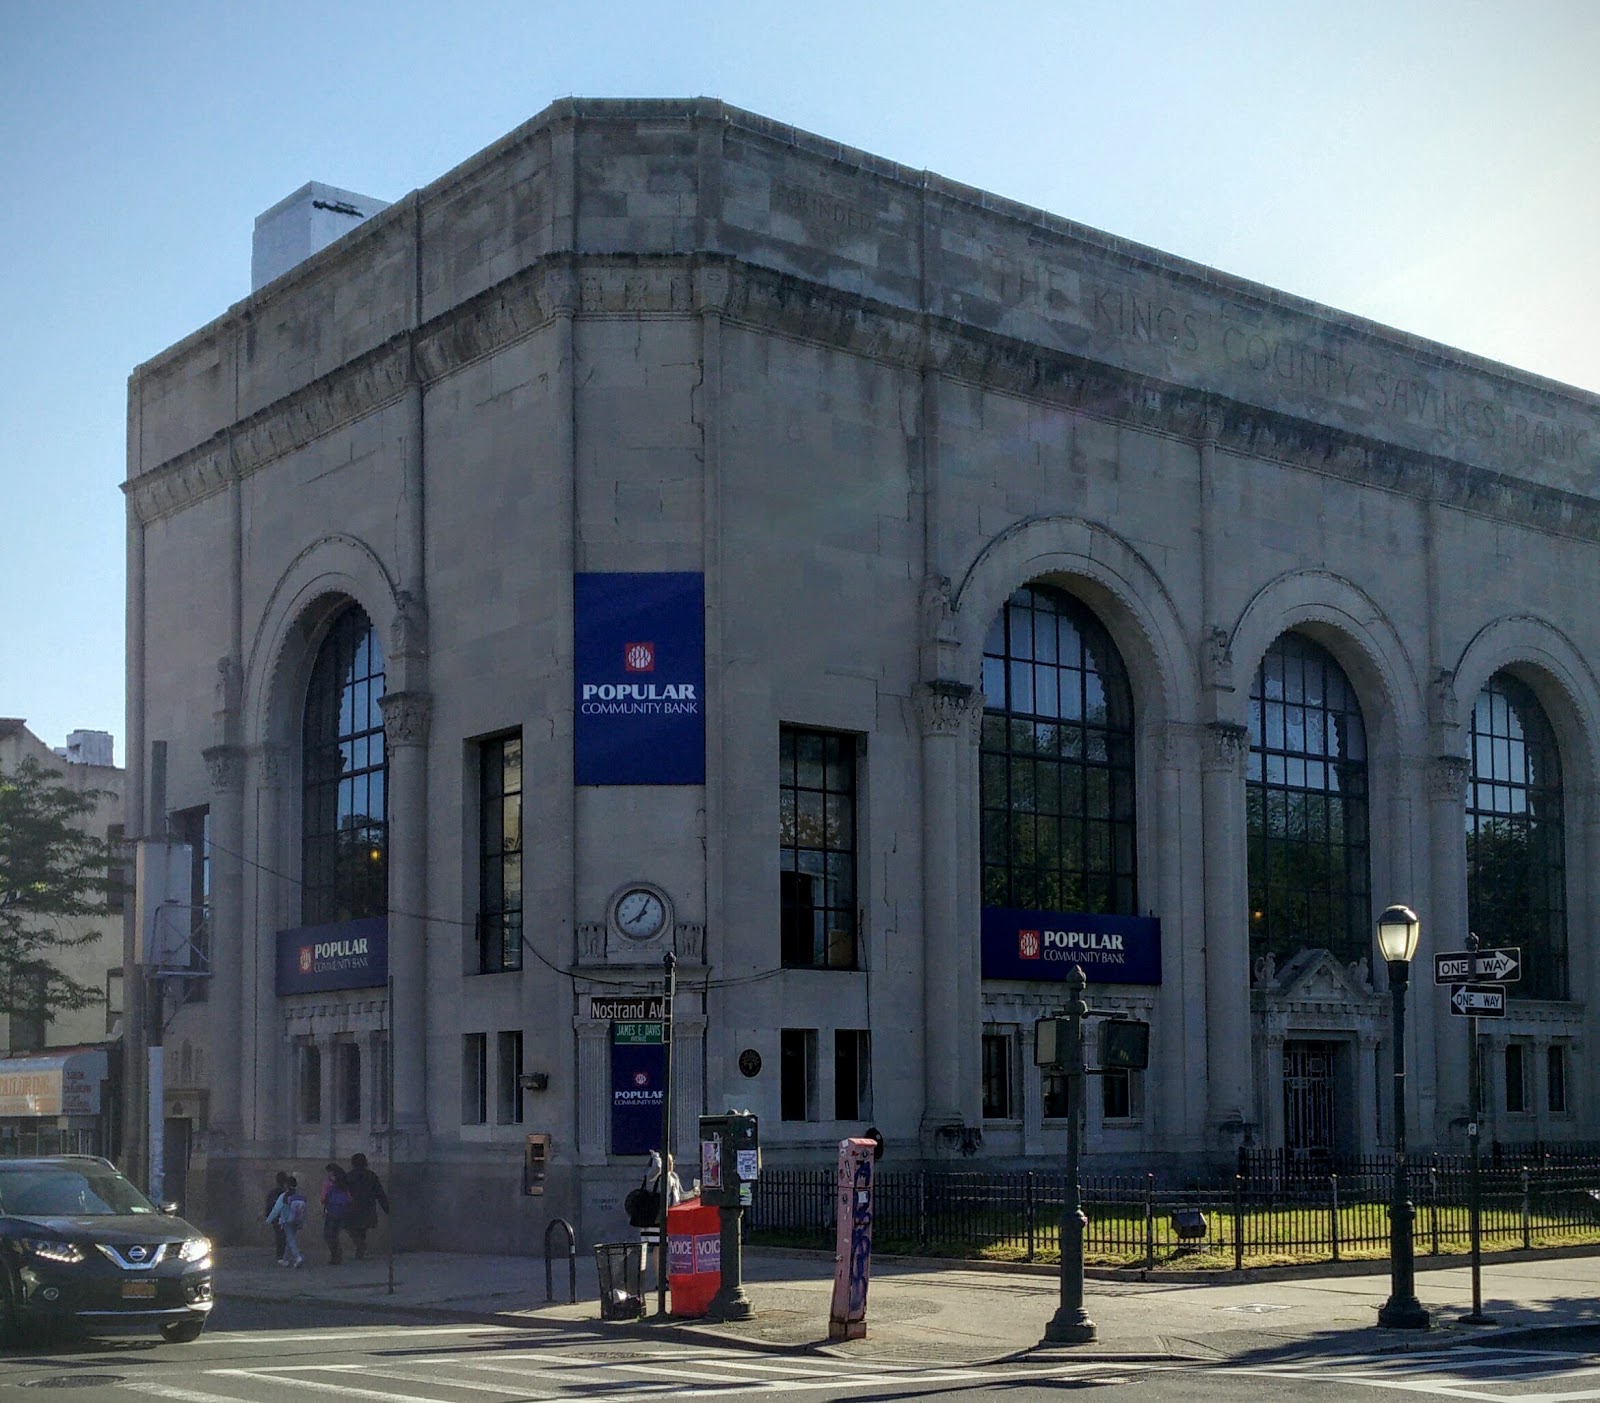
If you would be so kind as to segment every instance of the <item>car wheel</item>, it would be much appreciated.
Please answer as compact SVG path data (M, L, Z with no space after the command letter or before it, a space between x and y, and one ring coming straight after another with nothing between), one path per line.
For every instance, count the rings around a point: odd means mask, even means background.
M200 1337L206 1321L202 1320L188 1320L162 1324L159 1328L163 1337L167 1342L177 1344L193 1342Z

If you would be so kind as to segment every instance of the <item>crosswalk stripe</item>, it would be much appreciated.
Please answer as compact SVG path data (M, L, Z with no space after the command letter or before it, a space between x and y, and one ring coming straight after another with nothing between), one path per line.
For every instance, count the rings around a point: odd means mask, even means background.
M332 1384L301 1377L294 1380L296 1388L336 1394L347 1397L361 1397L380 1400L384 1403L452 1403L446 1398L430 1398L425 1395L404 1394L361 1388L343 1384ZM207 1371L218 1376L247 1379L281 1384L288 1370L244 1369L225 1369ZM352 1371L361 1371L363 1366L350 1366ZM307 1366L308 1370L319 1366ZM539 1403L530 1399L528 1403ZM333 1366L320 1366L325 1369Z
M148 1380L131 1380L119 1386L154 1396L178 1401L178 1403L240 1403L238 1396L216 1394L203 1391L164 1384Z

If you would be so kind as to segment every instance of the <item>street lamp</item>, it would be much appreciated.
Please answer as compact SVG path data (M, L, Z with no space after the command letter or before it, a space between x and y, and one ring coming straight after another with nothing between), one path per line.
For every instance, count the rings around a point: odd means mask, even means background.
M1431 1323L1429 1315L1416 1298L1414 1287L1413 1206L1409 1198L1406 1151L1405 1070L1405 995L1409 980L1409 968L1418 948L1421 924L1415 913L1404 905L1387 907L1376 924L1379 952L1386 962L1393 1001L1394 1131L1394 1174L1391 1203L1391 1294L1378 1313L1379 1326L1408 1329L1428 1329Z

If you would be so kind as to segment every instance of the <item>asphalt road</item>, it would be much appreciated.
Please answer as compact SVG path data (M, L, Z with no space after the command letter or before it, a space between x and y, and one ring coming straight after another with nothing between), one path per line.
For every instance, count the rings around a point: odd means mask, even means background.
M90 1403L162 1398L180 1403L270 1403L345 1398L360 1403L629 1403L659 1398L784 1399L794 1403L949 1398L1058 1403L1064 1391L1094 1390L1110 1403L1162 1400L1226 1403L1287 1398L1346 1403L1421 1394L1491 1403L1570 1403L1600 1399L1600 1329L1545 1338L1535 1347L1425 1349L1399 1354L1301 1359L1243 1366L1083 1359L1064 1349L994 1366L876 1364L808 1351L777 1355L713 1345L601 1336L588 1331L511 1329L438 1317L407 1319L305 1304L222 1303L200 1342L171 1346L150 1335L91 1341L33 1339L0 1355L0 1390L23 1399L34 1389Z

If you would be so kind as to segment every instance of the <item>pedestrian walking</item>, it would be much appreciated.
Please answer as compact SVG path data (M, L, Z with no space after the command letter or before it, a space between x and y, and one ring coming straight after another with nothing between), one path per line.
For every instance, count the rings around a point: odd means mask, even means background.
M287 1175L284 1191L279 1197L268 1217L269 1224L282 1229L285 1241L284 1255L277 1265L293 1268L303 1268L304 1259L298 1245L297 1235L306 1218L306 1200L299 1190L296 1175Z
M343 1222L354 1247L356 1260L362 1260L366 1257L367 1233L377 1224L377 1210L381 1207L386 1217L390 1211L389 1201L379 1177L368 1165L367 1157L360 1152L351 1156L351 1165L347 1178L350 1202Z
M330 1265L342 1265L342 1235L351 1200L346 1173L342 1166L331 1162L325 1166L325 1176L320 1195L323 1217L323 1238L329 1254Z
M675 1169L675 1158L667 1155L665 1181L663 1186L661 1153L652 1149L640 1192L641 1199L630 1216L631 1223L640 1229L641 1257L641 1279L649 1276L652 1250L660 1248L661 1240L660 1218L661 1196L664 1190L667 1207L677 1205L683 1198L681 1183Z
M274 1236L275 1260L281 1264L285 1254L285 1242L283 1228L271 1219L273 1210L284 1193L288 1178L287 1172L281 1170L276 1173L274 1185L266 1196L263 1211L263 1220L271 1223Z

